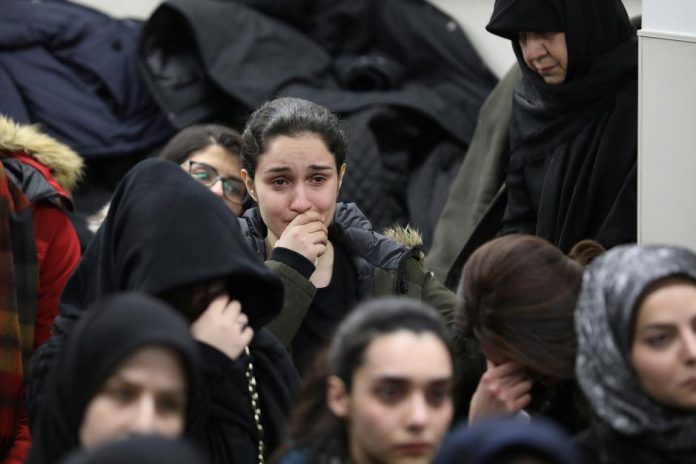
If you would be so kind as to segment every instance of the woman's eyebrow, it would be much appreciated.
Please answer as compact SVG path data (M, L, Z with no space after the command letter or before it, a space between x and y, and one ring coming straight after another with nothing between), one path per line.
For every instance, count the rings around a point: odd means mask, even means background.
M641 333L654 330L674 330L674 324L668 323L661 323L657 322L655 323L649 323L638 328L638 333Z

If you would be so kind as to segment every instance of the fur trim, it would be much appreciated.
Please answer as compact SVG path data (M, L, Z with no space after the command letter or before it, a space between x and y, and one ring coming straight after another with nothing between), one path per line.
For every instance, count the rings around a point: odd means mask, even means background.
M400 226L389 227L384 229L383 235L410 248L421 246L423 245L422 236L418 230L408 225L404 227ZM422 261L425 255L421 252L417 258Z
M21 125L4 116L0 115L0 151L7 151L11 152L22 151L50 169L54 179L68 194L72 194L74 188L83 175L84 161L80 156L66 145L41 132L37 125Z

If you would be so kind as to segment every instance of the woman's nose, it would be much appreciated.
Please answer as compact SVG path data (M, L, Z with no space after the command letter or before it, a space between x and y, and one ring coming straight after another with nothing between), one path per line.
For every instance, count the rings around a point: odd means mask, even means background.
M135 409L133 419L131 423L129 432L135 432L143 434L150 434L156 431L156 407L154 398L147 397L143 397L138 402Z
M529 34L526 40L524 48L524 54L528 62L532 62L541 58L547 54L547 50L544 42L541 37L535 34Z
M427 425L430 413L429 407L426 398L422 395L418 394L414 394L409 404L408 419L408 427L411 428L421 429Z
M683 347L685 358L689 363L696 363L696 333L693 332L695 331L691 331L683 336Z
M209 188L215 195L221 198L224 196L222 180L221 179L217 179Z
M295 191L290 205L290 209L297 212L302 213L309 210L312 205L303 186L298 186Z

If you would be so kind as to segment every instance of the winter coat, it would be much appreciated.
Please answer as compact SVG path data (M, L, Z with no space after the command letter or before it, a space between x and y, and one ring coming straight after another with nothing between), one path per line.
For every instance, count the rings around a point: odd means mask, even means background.
M14 296L22 306L21 310L31 315L21 320L33 325L32 345L29 349L35 349L49 338L51 326L58 312L58 301L65 284L80 260L80 249L77 236L65 210L72 208L71 192L82 175L83 161L71 149L39 131L36 127L19 125L0 115L0 156L4 173L9 181L19 189L30 206L30 214L16 217L19 222L12 233L13 253L16 265L21 262L21 266L15 268ZM22 463L27 455L29 444L29 433L23 405L15 405L19 411L16 439L10 449L0 453L0 460L4 463ZM29 240L25 241L16 233L20 230ZM4 418L13 417L3 413ZM11 271L3 269L3 273Z
M232 1L168 0L155 11L146 24L140 48L145 75L157 100L179 128L203 120L242 122L250 111L277 96L303 97L340 114L350 145L347 160L352 174L342 184L340 201L355 202L379 231L388 225L410 223L423 232L425 247L429 246L435 221L445 201L447 190L469 144L481 103L496 81L456 22L426 0L242 0Z
M495 236L500 228L506 202L504 184L509 148L509 131L513 91L521 77L521 70L516 64L495 87L482 106L472 141L458 174L451 187L450 193L436 227L433 244L426 258L427 267L432 270L437 278L449 288L454 289L458 286L464 263L478 246Z
M340 247L349 255L356 273L357 301L377 296L392 295L404 295L423 300L435 307L449 323L452 317L455 304L455 295L439 283L432 274L424 270L420 259L420 244L411 243L410 248L372 230L371 224L355 204L338 203L329 233L333 245ZM316 293L314 285L293 268L283 263L267 259L265 241L266 230L257 207L247 211L239 220L242 232L251 247L283 281L285 292L283 308L278 316L267 326L286 346L290 345Z
M95 10L67 1L2 0L0 27L0 112L22 123L40 123L46 133L65 143L86 159L142 154L158 146L173 134L173 129L162 112L154 103L141 78L136 50L141 28L140 24L130 20L116 20Z

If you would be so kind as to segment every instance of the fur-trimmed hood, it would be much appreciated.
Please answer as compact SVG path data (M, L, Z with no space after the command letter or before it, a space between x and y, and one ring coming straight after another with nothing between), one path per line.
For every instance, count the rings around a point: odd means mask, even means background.
M21 125L4 116L0 115L0 151L11 152L21 151L49 168L54 179L65 191L71 195L77 183L83 176L84 161L77 153L64 144L41 132L37 125Z
M383 234L387 237L410 248L422 247L423 243L422 235L417 229L407 225L404 227L396 225L398 226L389 227L384 229ZM421 250L418 254L414 255L421 263L424 259L424 255Z

